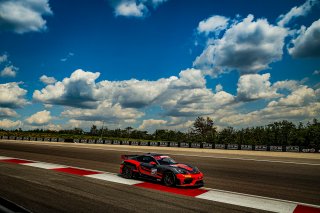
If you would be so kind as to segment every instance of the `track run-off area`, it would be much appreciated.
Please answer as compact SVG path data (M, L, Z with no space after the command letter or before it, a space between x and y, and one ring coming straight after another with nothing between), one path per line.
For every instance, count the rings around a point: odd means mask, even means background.
M266 211L277 212L320 212L320 153L282 153L224 150L208 150L161 147L136 147L120 145L79 144L45 142L15 141L0 140L0 197L10 200L34 212L157 212L262 212ZM195 165L204 173L205 187L197 189L169 188L159 184L142 180L129 180L118 176L121 154L138 154L148 152L157 152L170 155L179 162Z

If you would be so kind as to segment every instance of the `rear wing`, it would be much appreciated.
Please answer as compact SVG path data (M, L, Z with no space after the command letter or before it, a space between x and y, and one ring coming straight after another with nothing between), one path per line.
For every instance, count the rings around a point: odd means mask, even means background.
M121 155L121 159L124 160L130 159L136 157L140 155Z

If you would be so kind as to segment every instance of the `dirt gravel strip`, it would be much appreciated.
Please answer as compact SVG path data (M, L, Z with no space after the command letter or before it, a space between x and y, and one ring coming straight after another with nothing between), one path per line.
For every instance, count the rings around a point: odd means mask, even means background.
M28 166L51 170L53 171L88 177L106 181L129 185L144 188L187 196L223 203L262 210L273 212L290 213L320 213L320 206L277 199L238 193L202 187L197 189L190 189L167 187L162 185L149 182L139 181L141 180L124 179L116 174L103 171L89 170L87 169L43 162L4 156L0 156L0 162L7 163L11 163Z

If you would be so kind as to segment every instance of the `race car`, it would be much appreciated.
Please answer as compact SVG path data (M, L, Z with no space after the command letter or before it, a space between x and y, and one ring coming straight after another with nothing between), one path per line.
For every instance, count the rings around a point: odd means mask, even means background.
M178 163L171 158L169 156L155 153L149 153L141 155L121 155L122 162L120 166L120 174L125 178L131 179L132 178L145 178L153 180L160 181L167 186L182 186L199 187L204 186L203 175L198 168L187 164Z

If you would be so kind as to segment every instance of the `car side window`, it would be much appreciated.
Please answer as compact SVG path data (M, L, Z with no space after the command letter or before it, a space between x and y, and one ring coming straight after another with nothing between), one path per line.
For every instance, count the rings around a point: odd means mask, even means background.
M137 157L137 160L140 162L145 162L143 161L144 157L145 156L141 156Z
M143 162L146 163L150 163L152 160L152 158L148 156L144 156L143 158Z
M156 162L152 157L148 156L140 156L138 158L137 156L137 160L140 162L147 163L153 162L151 161Z

